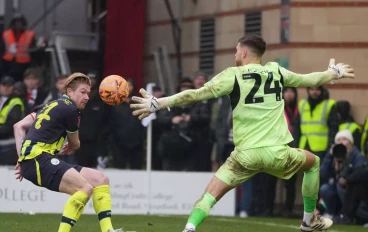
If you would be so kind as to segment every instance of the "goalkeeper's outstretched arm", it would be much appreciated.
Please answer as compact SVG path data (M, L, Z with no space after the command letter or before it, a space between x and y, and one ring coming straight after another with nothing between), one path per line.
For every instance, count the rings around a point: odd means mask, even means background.
M307 74L299 74L295 73L283 68L280 68L280 72L284 77L286 87L287 86L291 86L295 87L299 86L312 87L317 87L323 85L327 83L334 83L331 81L343 78L355 78L354 71L349 65L341 63L335 65L335 60L331 59L327 70L323 72L315 72Z
M211 90L210 89L210 88L205 86L198 89L194 89L186 90L184 91L168 97L160 99L158 99L164 103L166 105L162 108L172 107L175 107L193 104L199 101L207 100L211 98L215 98L215 96Z

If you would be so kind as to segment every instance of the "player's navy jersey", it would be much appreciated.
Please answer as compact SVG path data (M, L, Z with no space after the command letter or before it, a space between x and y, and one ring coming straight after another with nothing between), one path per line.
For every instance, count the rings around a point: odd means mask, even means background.
M76 133L79 127L80 117L79 111L75 105L67 96L63 96L63 97L44 105L41 109L38 110L34 121L23 141L20 160L34 158L42 153L48 153L53 155L60 150L64 142L67 133Z

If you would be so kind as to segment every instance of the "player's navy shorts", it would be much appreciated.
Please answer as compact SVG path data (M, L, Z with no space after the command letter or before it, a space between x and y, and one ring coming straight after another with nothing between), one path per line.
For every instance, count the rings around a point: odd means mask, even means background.
M28 160L24 160L20 163L22 175L24 178L30 181L34 184L48 189L54 191L59 192L59 187L63 176L69 169L73 168L80 172L83 167L81 166L68 164L62 160L60 160L54 156L46 153L42 153L42 154L33 159Z

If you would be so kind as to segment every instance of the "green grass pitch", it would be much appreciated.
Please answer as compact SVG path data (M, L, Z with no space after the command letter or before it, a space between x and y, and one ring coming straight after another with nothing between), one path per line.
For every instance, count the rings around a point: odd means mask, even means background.
M217 217L211 216L196 230L200 232L288 232L299 231L300 220L295 220L271 218L251 218L243 219L232 217ZM113 223L116 228L120 227L124 227L124 231L139 232L182 232L187 216L163 216L119 215L113 216ZM0 216L0 231L5 232L57 232L60 218L61 215L51 214L38 214L34 215L20 214L2 214ZM73 232L100 232L97 216L91 215L82 215L76 226L73 228ZM368 231L361 226L341 226L335 225L327 232L353 232Z

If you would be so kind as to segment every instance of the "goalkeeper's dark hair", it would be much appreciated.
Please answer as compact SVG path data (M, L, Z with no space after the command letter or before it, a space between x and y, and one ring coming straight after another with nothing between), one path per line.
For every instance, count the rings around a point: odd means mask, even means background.
M254 34L250 34L242 37L238 40L241 46L246 46L255 54L260 57L265 53L266 49L266 43L261 36Z

